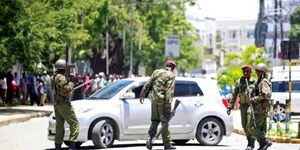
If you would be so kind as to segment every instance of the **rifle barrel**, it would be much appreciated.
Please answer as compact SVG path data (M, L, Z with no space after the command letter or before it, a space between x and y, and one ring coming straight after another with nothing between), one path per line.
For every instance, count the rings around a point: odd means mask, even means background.
M73 91L78 89L91 82L95 80L93 79L89 81L88 81L77 86L73 89Z

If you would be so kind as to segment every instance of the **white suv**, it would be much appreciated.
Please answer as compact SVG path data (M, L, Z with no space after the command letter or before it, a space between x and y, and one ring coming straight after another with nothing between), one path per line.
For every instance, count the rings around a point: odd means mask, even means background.
M139 78L130 78L117 81L98 91L86 99L72 102L76 114L80 125L80 132L77 146L91 139L95 146L101 148L112 147L114 140L118 140L122 141L129 140L146 140L148 131L150 124L151 108L151 104L150 100L146 98L144 104L140 104L139 97L142 87L149 78L143 77ZM177 77L175 86L174 99L179 99L181 102L174 117L170 122L170 126L172 135L172 141L178 144L183 144L187 142L191 139L197 139L201 145L217 145L222 139L223 135L230 136L233 131L233 121L231 116L227 115L225 106L223 105L221 97L218 90L216 81L208 79L188 78ZM49 117L48 140L54 140L55 132L55 115L54 113ZM64 141L68 146L69 133L69 125L65 122L65 134Z

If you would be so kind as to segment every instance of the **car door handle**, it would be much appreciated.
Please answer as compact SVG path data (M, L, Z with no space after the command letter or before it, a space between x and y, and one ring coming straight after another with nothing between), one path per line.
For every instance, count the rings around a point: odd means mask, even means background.
M195 103L194 105L197 107L200 107L204 104L202 103Z

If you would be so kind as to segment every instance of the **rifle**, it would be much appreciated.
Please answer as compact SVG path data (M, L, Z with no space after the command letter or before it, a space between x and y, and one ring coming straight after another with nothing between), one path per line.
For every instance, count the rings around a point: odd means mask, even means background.
M75 87L73 90L74 91L89 83L95 80L93 79L91 80L90 80Z
M251 110L253 122L254 122L254 127L256 127L256 123L255 118L254 111L252 103L249 102L249 106ZM245 80L247 88L247 95L249 101L251 98L251 92L249 87L248 80L246 77Z
M180 103L181 102L177 99L176 99L174 107L169 118L164 122L162 122L162 125L158 132L155 136L153 139L152 137L152 139L149 144L150 144L150 147L152 147L152 144L156 138L157 140L159 136L162 132L162 131L172 118L175 114L176 110Z

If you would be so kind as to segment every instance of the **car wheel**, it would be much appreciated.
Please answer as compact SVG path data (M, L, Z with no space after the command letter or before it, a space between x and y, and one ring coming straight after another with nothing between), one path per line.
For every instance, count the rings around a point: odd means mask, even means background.
M287 112L284 105L280 105L280 109L279 107L280 111L280 122L284 122L286 118L286 112ZM276 111L277 113L277 108L275 104L274 106L274 114L273 119L276 123L277 121L277 114Z
M222 140L224 131L224 128L220 121L214 118L207 118L203 120L202 120L198 126L196 136L197 139L200 144L212 146L212 145L216 145Z
M95 125L92 131L92 140L94 145L99 148L107 148L112 147L112 146L114 142L114 132L113 123L111 121L107 120L101 120Z
M177 145L182 145L186 144L189 140L171 140Z
M80 146L84 143L82 142L76 142L75 145L76 148L80 148ZM70 141L63 141L65 142L63 143L69 147L70 145Z

